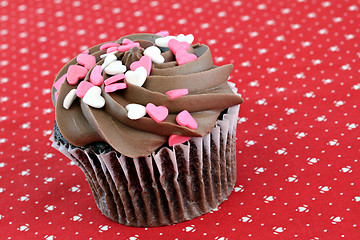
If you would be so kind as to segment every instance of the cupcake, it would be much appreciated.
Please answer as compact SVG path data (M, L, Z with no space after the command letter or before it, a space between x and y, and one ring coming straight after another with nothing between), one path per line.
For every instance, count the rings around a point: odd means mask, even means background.
M194 37L190 34L186 35L170 36L166 31L155 34L134 34L122 37L116 41L103 43L90 48L67 63L56 76L52 90L52 100L55 107L55 122L52 146L69 158L84 172L99 210L107 217L121 224L138 227L151 227L169 225L193 219L206 213L217 207L228 198L233 189L236 179L236 130L239 107L243 100L236 92L236 87L227 80L233 68L231 64L220 66L214 66L209 47L201 43L193 44Z

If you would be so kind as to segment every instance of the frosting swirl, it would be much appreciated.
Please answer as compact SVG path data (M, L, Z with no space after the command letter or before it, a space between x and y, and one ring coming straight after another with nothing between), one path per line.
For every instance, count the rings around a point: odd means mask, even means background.
M181 65L177 64L174 53L167 48L161 47L161 54L165 59L164 63L152 63L151 71L143 86L138 86L127 82L127 88L112 92L106 92L104 83L101 84L101 95L105 100L105 105L101 108L95 108L88 105L80 98L76 98L69 109L63 108L63 102L67 95L72 89L76 89L79 83L72 85L65 81L58 88L52 87L52 98L55 109L56 122L61 133L67 141L76 146L83 146L97 142L106 142L121 154L130 157L147 156L167 142L170 135L177 135L189 137L201 137L209 133L214 126L219 115L226 108L242 103L243 99L232 91L228 84L227 80L233 68L231 64L220 66L214 66L209 46L200 44L191 45L188 52L196 55L197 59ZM155 34L132 34L121 38L114 42L121 44L126 39L139 43L141 47L134 47L124 52L118 52L114 54L129 70L131 63L139 61L148 47L155 46L155 39L162 37ZM135 120L129 118L125 106L134 103L145 106L149 103L167 108L169 113L164 121L158 123L147 115ZM107 53L106 49L100 50L100 44L90 48L88 54L94 56L97 64L90 69L82 81L90 81L90 76L96 65L102 65L105 59L100 57ZM176 117L183 109L188 111L197 124L196 130L185 126L180 126L177 122ZM79 64L75 57L60 70L55 79L55 83L66 74L70 66ZM175 89L187 89L189 94L172 99L164 93ZM102 75L105 80L112 76L103 71Z

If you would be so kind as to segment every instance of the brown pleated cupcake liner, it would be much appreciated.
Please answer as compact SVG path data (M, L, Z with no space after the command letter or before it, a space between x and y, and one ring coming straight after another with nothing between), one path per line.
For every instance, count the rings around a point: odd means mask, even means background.
M172 148L164 147L147 157L131 158L122 155L115 151L97 154L89 148L83 149L66 145L52 138L52 146L68 157L84 172L98 207L103 214L114 221L125 225L139 227L153 227L174 224L198 217L218 207L232 192L236 179L236 134L237 118L240 105L229 108L227 113L223 115L222 120L218 120L216 125L209 134L201 138L192 138L186 143L177 145Z

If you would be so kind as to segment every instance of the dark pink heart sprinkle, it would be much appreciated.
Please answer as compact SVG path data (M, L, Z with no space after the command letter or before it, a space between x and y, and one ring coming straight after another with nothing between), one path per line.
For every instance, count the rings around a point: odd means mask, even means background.
M110 52L118 51L118 47L110 47L108 48L107 49L107 53L112 53Z
M184 51L188 51L190 48L190 44L186 42L181 42L175 39L170 39L168 43L168 46L171 51L176 55L177 52Z
M90 82L86 81L81 81L77 87L76 91L76 95L80 98L83 98L84 97L86 92L92 87L95 85Z
M127 84L125 83L115 83L105 86L105 91L106 93L113 92L117 91L118 90L127 88Z
M120 80L125 79L125 74L119 74L115 75L111 77L110 77L104 81L105 86L109 85Z
M189 53L186 51L178 51L175 56L176 60L178 64L178 65L182 65L193 61L197 59L197 56L195 54Z
M139 61L133 62L130 66L131 71L135 71L138 67L142 67L141 66L145 68L147 72L147 76L151 75L150 74L151 69L152 65L152 61L150 57L148 56L142 56Z
M78 65L70 65L67 72L67 80L70 85L75 85L78 83L79 79L83 79L86 75L88 71L85 67Z
M102 69L101 65L96 65L92 70L90 76L90 82L97 86L100 86L103 82Z
M151 118L158 123L159 123L165 120L168 115L168 109L164 106L155 106L154 104L150 103L149 102L146 106L146 111Z
M134 43L132 40L125 38L124 38L122 42L123 45L131 44Z
M129 50L134 47L136 47L141 48L139 43L135 42L137 43L133 42L135 43L130 43L126 45L122 45L117 48L118 51L121 52L125 52Z
M67 75L66 73L60 77L53 85L53 87L57 90L59 90L61 86L65 80L65 79Z
M77 62L81 65L82 65L87 69L89 70L90 69L96 64L96 57L92 55L84 54L79 54L77 57Z
M198 125L196 121L187 110L184 110L178 114L176 118L177 123L181 126L183 126L187 127L191 129L196 129Z
M190 137L183 136L177 135L174 134L169 137L168 142L169 146L172 146L183 143L191 139L190 138Z
M169 36L169 32L167 31L159 31L161 32L157 32L156 35L159 35L163 37Z
M170 97L170 99L174 99L188 94L188 89L175 89L174 90L166 91L168 92L164 93Z
M100 50L102 50L107 49L111 47L117 47L121 45L118 43L112 42L108 42L110 43L106 43L100 46Z

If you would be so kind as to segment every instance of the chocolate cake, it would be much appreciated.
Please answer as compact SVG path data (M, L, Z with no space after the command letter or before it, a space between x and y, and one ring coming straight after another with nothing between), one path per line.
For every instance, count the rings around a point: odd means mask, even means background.
M52 90L52 98L55 108L56 121L52 138L53 146L76 163L84 173L91 189L98 207L103 214L114 221L126 225L140 227L150 227L168 225L185 221L202 215L217 207L227 198L232 191L236 180L236 129L239 107L243 100L236 92L235 86L227 81L233 68L231 64L220 66L214 66L209 47L200 43L192 44L193 39L192 35L170 36L162 32L158 34L134 34L123 37L115 41L97 45L80 54L65 65L56 76Z

